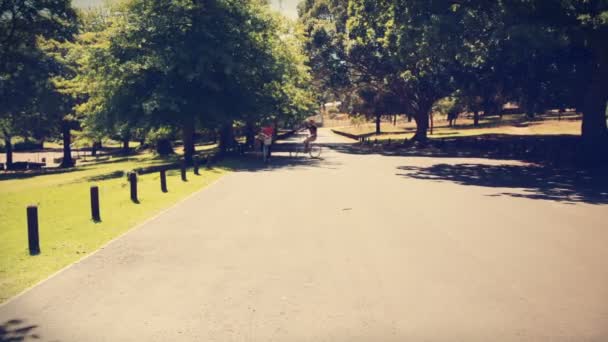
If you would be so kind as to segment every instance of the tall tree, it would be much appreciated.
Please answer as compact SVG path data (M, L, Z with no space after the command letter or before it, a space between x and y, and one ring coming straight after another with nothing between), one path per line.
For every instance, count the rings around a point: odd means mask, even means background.
M0 133L4 137L7 155L7 163L10 168L12 161L11 137L18 134L26 135L39 125L48 124L49 113L42 105L47 102L42 100L56 93L50 80L53 75L55 62L43 50L40 45L40 39L55 39L61 41L70 39L75 31L76 27L76 13L71 7L69 0L0 0Z
M477 41L467 39L460 24L469 13L458 11L451 2L441 0L396 2L388 1L354 0L349 2L349 19L348 19L350 55L363 70L368 70L367 74L381 80L382 84L399 97L405 113L413 113L417 128L414 140L426 141L429 121L429 115L434 103L440 99L450 95L457 89L458 82L467 66L476 63L481 50Z
M301 78L303 62L294 57L302 54L290 47L290 34L282 31L280 22L271 12L267 3L258 1L214 0L202 3L178 2L166 0L130 0L118 6L109 27L95 38L99 43L90 45L88 62L88 77L93 85L89 99L82 109L94 113L93 118L105 118L101 122L145 124L152 128L166 126L179 127L182 133L186 161L190 162L194 153L194 133L196 128L220 129L220 148L224 151L232 142L232 125L238 120L251 122L263 115L281 115L288 104L302 94L304 83Z

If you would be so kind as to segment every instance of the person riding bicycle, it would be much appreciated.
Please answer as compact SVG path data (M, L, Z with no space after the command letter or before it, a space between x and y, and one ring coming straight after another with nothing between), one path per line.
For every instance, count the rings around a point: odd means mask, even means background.
M317 127L313 119L310 119L307 123L306 121L305 129L309 129L309 135L303 142L305 147L304 151L309 153L310 149L310 146L311 142L316 141L317 135Z

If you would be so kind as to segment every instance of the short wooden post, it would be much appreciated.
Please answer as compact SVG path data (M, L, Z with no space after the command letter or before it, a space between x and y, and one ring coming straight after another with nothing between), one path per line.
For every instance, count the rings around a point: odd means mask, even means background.
M134 203L138 203L137 184L137 174L134 172L130 172L128 178L129 176L130 188L130 195L131 199Z
M27 217L28 233L28 237L29 251L30 255L36 255L40 254L39 236L38 213L37 206L32 205L27 207Z
M181 164L181 177L182 181L186 182L187 180L186 170L186 166L185 162Z
M199 162L198 158L194 158L193 162L194 172L195 175L200 175L199 170Z
M208 169L210 169L212 166L212 157L211 155L207 155L206 160L206 166L204 166Z
M160 173L160 177L161 191L165 193L169 191L167 189L166 174L166 170L161 170Z
M99 191L98 186L92 186L90 189L91 212L92 216L92 220L95 222L99 222L101 221L100 214L99 195Z

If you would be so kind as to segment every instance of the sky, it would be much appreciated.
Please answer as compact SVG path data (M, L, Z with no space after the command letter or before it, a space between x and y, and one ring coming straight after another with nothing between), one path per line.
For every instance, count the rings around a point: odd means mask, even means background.
M299 2L299 0L271 0L273 8L282 12L286 16L292 19L297 19L297 5ZM104 0L72 0L73 5L77 7L82 7L84 8L93 6L97 6L103 3Z

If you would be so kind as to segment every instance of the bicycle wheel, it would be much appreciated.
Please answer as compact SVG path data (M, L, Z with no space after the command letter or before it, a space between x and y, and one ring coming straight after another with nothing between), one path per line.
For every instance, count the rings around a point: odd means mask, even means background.
M321 154L322 149L321 146L314 144L312 144L309 149L309 154L311 158L319 158Z

